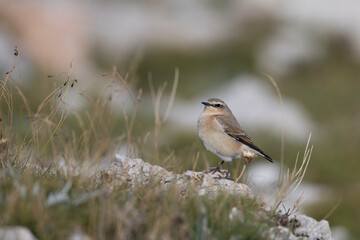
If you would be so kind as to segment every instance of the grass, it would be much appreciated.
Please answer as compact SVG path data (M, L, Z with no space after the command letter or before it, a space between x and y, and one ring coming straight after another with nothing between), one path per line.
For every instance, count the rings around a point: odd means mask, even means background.
M150 186L139 186L130 191L126 184L108 192L91 186L92 180L82 181L77 177L65 176L59 173L40 175L36 173L10 167L1 171L1 194L0 209L2 213L1 220L2 225L20 225L28 227L39 239L62 239L67 238L75 231L80 229L94 239L149 239L153 238L192 239L227 238L236 236L240 239L261 239L261 235L270 227L275 225L272 214L261 209L258 202L254 199L242 198L221 194L216 199L210 199L192 194L184 198L180 197L179 188L171 188L167 191L160 191L159 185L155 183ZM49 205L49 199L51 194L60 192L68 181L72 182L67 198L60 202ZM239 218L231 221L229 217L233 207L239 209Z
M155 119L154 126L148 123L148 119L141 119L138 109L142 99L142 90L134 91L128 75L122 76L115 67L110 74L96 78L88 83L82 84L71 75L72 63L68 72L51 76L47 79L53 83L48 95L39 100L42 96L27 95L13 75L16 62L16 55L11 68L5 79L0 79L1 93L0 100L2 124L0 129L2 138L7 140L6 148L0 152L1 161L0 176L0 225L5 226L19 225L28 227L38 239L62 239L67 238L76 231L82 231L93 239L160 239L164 238L177 239L267 239L267 230L276 225L278 207L302 180L310 157L308 150L300 169L292 172L286 182L285 190L279 189L280 198L271 211L264 210L262 202L256 198L233 196L222 192L215 198L202 197L191 193L181 198L178 187L174 186L165 191L161 191L158 182L153 182L148 186L139 186L131 188L125 183L112 191L107 190L106 185L95 185L96 173L105 159L111 159L120 146L126 146L128 156L143 156L146 161L171 168L172 158L186 166L185 159L173 150L163 152L159 147L160 132L166 121L174 99L180 71L176 70L174 82L165 114L161 117L161 99L165 92L165 84L156 92L152 86L152 93L155 109ZM200 158L206 159L195 143L191 150L194 162L188 169L196 169ZM79 99L85 99L90 107L76 111L73 108ZM94 97L91 93L92 83L96 86L96 80L101 80L100 90ZM130 108L125 102L117 101L123 95L129 96ZM138 132L138 128L144 127L145 133ZM121 107L120 113L114 109ZM236 215L230 216L235 211Z

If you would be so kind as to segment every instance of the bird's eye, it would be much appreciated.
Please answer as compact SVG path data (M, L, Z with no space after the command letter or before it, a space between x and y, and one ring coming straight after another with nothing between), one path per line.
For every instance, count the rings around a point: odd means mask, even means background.
M220 108L221 106L221 104L216 104L214 105L216 108Z

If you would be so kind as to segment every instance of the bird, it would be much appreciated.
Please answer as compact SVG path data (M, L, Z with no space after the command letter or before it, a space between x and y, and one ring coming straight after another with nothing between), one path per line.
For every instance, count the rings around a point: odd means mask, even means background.
M204 109L198 118L197 127L198 133L206 148L206 149L215 154L222 160L219 166L209 169L214 172L216 171L220 172L221 167L224 162L230 162L228 170L225 177L226 179L230 179L230 170L234 159L240 158L244 163L244 167L239 179L246 168L246 164L250 162L258 155L273 163L273 159L262 151L259 147L257 147L245 131L241 128L239 123L225 102L217 98L211 98L206 101L200 102L204 105Z

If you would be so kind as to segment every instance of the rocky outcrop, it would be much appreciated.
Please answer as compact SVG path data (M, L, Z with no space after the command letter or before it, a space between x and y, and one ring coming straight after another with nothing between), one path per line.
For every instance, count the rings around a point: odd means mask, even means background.
M166 170L159 166L149 164L140 159L133 159L120 155L116 155L114 160L109 169L102 171L97 180L98 184L103 183L105 181L111 181L108 185L110 189L126 182L131 186L134 186L138 184L146 184L152 180L156 180L160 182L161 187L165 188L173 184L178 185L181 189L181 193L185 194L190 187L200 195L208 195L213 196L222 191L232 194L239 195L248 195L252 193L247 185L239 183L226 179L217 179L213 177L224 177L226 172L224 171L214 173L210 172L203 172L187 171L182 174L175 174Z
M147 184L153 180L158 181L161 187L165 189L173 184L178 185L181 190L181 194L185 195L190 188L194 192L200 195L206 195L210 197L215 196L220 192L225 192L232 194L245 196L246 195L251 196L252 194L248 186L244 184L225 179L223 179L227 171L213 173L209 171L200 172L188 171L182 174L175 174L166 170L159 166L149 164L140 159L132 159L125 156L117 155L109 168L101 171L96 180L97 184L106 185L111 190L115 187L126 183L133 188L139 184ZM296 240L300 239L319 240L332 240L330 227L327 221L323 220L319 222L312 218L302 214L298 214L293 216L281 215L278 216L277 226L270 228L266 234L271 239L285 239ZM231 214L230 219L236 218L236 208Z

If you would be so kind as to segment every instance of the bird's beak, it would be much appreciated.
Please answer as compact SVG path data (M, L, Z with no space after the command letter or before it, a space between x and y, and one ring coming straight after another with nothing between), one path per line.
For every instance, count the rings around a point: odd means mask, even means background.
M210 106L211 104L207 102L201 102L202 104L206 106Z

